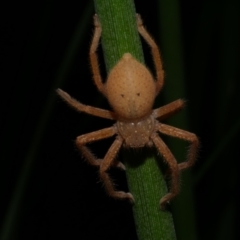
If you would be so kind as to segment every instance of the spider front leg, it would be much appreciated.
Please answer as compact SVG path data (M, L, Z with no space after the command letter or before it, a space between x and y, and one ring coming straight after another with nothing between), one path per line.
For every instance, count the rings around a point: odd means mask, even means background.
M157 128L160 133L174 137L190 142L190 146L188 154L187 159L186 161L179 164L178 163L179 170L182 170L191 167L195 162L197 157L197 153L199 146L199 141L196 135L192 133L164 124L160 123L157 123Z
M96 52L97 48L99 44L100 39L102 30L97 14L95 14L94 17L94 24L95 28L93 37L89 53L91 66L93 74L93 79L99 91L105 95L105 88L103 83L102 80L99 67L98 58Z
M156 71L156 80L157 78L156 87L156 95L158 94L162 87L164 82L164 71L162 65L161 57L160 55L160 51L157 45L153 39L149 34L145 28L144 28L141 17L138 13L136 17L137 19L137 24L138 30L141 35L145 40L148 44L150 46L153 58Z
M92 153L85 145L88 143L89 143L103 139L109 138L117 133L116 127L114 126L112 127L103 129L93 132L82 135L76 138L76 144L79 149L83 155L90 164L94 166L102 166L100 165L104 162L101 160L96 158ZM113 163L113 165L122 169L125 170L125 166L120 162L115 160Z
M166 204L172 199L179 193L179 179L180 175L179 168L177 162L175 158L169 149L160 137L155 133L151 137L152 140L157 149L167 163L170 169L171 179L170 188L169 193L160 199L160 207L163 209L165 209Z

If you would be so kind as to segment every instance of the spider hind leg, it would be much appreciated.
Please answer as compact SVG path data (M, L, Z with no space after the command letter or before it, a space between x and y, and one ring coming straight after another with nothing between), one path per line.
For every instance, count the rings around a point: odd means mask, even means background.
M127 199L132 203L134 203L134 199L132 194L128 192L118 191L117 192L114 188L114 185L112 180L107 172L112 165L117 154L119 150L122 145L123 140L120 138L116 138L116 139L111 146L106 154L102 163L100 166L100 176L104 184L106 190L108 194L112 197L120 199Z
M159 136L156 133L151 136L152 140L157 149L164 159L168 165L170 169L171 180L170 184L170 188L169 193L168 193L160 199L160 208L162 209L166 209L166 206L172 198L173 199L179 192L179 183L180 173L179 168L177 162L175 158L169 149Z

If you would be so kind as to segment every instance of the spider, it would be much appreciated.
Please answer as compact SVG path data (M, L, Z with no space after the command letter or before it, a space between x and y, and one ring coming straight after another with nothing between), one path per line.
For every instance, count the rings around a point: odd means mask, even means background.
M155 98L158 94L162 87L164 82L164 72L158 47L143 25L141 17L137 13L137 27L140 34L150 47L152 54L156 71L156 81L153 77L148 69L134 58L130 53L124 53L122 57L109 73L107 79L106 83L103 83L100 72L96 50L97 50L101 34L101 26L97 15L95 13L94 18L95 29L90 49L90 59L93 75L93 79L98 89L108 100L111 106L114 111L105 110L82 104L61 89L57 89L57 93L72 107L76 110L82 112L107 119L115 120L117 122L113 126L89 133L78 136L76 140L76 145L91 165L99 166L100 177L105 187L108 194L112 197L120 199L127 199L133 203L134 199L132 194L128 192L116 191L112 181L108 173L109 168L113 165L122 169L125 169L124 165L115 159L116 156L122 146L134 148L148 147L155 146L169 166L170 181L169 192L160 199L160 206L164 209L165 205L179 193L179 179L180 171L193 165L196 158L199 141L195 134L164 124L159 121L182 109L184 105L184 101L180 99L174 101L162 107L152 109ZM190 147L186 161L178 164L174 156L159 135L159 133L181 139L190 142ZM110 147L103 159L99 159L94 156L86 145L87 144L114 136L116 134L116 138Z

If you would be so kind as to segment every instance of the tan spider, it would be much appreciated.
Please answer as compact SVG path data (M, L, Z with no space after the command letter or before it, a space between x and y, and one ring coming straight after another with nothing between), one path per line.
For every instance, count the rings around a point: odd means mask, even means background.
M156 118L160 120L169 116L183 108L184 104L183 100L179 99L164 106L153 110L152 108L155 98L163 86L164 78L164 73L162 66L159 49L154 41L143 26L141 17L137 14L137 24L138 30L141 35L150 46L156 70L156 82L148 69L134 58L130 53L125 53L120 60L109 73L106 83L104 84L101 78L96 51L98 46L101 34L101 27L97 15L94 15L94 21L95 29L93 38L90 49L90 60L92 68L94 81L98 89L108 100L114 111L114 112L84 105L76 100L60 89L57 90L58 94L71 106L78 111L107 119L116 120L116 124L110 127L79 136L76 140L76 145L91 165L99 166L100 170L100 176L109 195L115 198L122 199L128 199L132 202L134 202L133 194L115 190L111 179L108 174L109 168L113 165L124 169L124 165L120 162L116 162L115 158L121 146L136 148L140 148L146 146L150 147L154 145L161 154L168 165L170 169L171 180L169 193L160 199L160 205L163 209L165 204L178 194L179 190L179 171L192 166L195 161L197 151L199 143L195 134L161 123ZM191 143L186 163L185 162L178 164L175 158L171 152L160 137L159 133L182 139ZM116 138L106 154L103 160L97 159L85 145L89 143L114 136L116 134Z

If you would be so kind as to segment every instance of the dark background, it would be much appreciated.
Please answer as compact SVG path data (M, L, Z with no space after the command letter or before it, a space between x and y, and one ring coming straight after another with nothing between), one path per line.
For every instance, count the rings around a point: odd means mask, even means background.
M55 0L36 2L10 2L1 7L2 16L0 45L1 63L1 126L0 177L1 203L0 208L2 239L54 239L60 237L71 239L136 239L131 207L128 203L114 200L107 196L99 180L97 170L86 163L76 149L74 142L76 136L111 125L113 122L77 113L67 106L56 96L55 89L61 87L83 103L103 108L109 108L107 102L97 91L92 81L88 57L88 52L93 29L92 25L93 5L92 1L68 1L63 3ZM186 81L185 87L187 96L181 96L188 100L190 130L198 135L202 144L197 164L192 168L194 189L197 233L198 239L239 239L239 176L238 172L240 155L239 144L240 116L239 106L240 100L239 62L240 50L240 4L238 0L222 1L198 1L180 0L181 27ZM157 22L158 10L157 0L141 1L135 0L137 11L141 14L149 31L161 47L161 38ZM103 156L112 140L92 144L92 148L97 156ZM116 171L114 179L119 179L120 186L126 185L124 173Z

